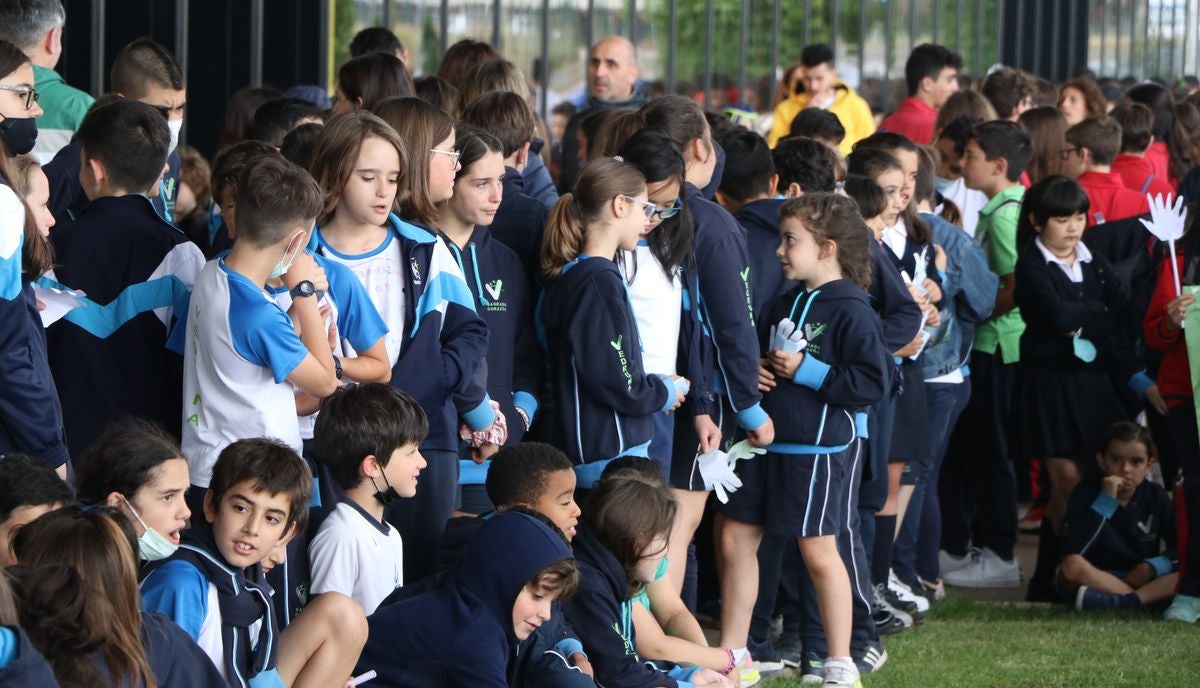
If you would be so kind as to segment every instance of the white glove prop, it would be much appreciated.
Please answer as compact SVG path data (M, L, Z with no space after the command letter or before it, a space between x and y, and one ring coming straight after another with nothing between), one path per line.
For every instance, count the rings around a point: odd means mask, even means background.
M1150 221L1139 219L1150 233L1160 240L1167 243L1177 296L1181 295L1181 285L1176 258L1175 241L1182 237L1186 221L1187 214L1182 195L1177 197L1173 205L1168 205L1171 198L1164 199L1162 195L1154 196L1147 194L1151 217Z
M714 449L699 455L698 460L699 470L704 483L705 489L714 491L722 504L728 503L728 494L734 492L743 485L741 480L737 477L732 468L727 455L718 449Z
M807 344L802 331L795 323L788 318L784 318L776 325L771 327L770 333L771 337L771 350L778 350L788 353L798 353L804 350Z
M765 454L767 452L766 448L754 446L747 440L743 440L733 444L726 453L728 457L728 463L730 470L734 469L737 461L750 459L756 456Z

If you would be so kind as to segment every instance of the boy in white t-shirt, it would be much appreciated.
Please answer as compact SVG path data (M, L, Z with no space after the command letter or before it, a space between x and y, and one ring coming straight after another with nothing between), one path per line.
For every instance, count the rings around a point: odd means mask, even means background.
M320 399L332 393L338 386L334 360L315 293L316 263L304 252L323 194L306 171L280 157L263 157L248 164L239 177L237 212L238 241L227 256L208 262L197 279L188 311L184 360L182 445L194 486L207 487L218 455L226 445L243 438L268 437L280 440L299 453L302 447L292 386ZM270 278L281 278L292 294L291 308L285 313L264 288Z
M400 533L384 520L384 508L399 498L412 498L416 493L419 472L428 465L418 449L428 432L428 420L420 405L409 394L387 384L371 383L341 389L325 400L314 431L319 457L344 491L344 498L325 519L309 547L313 594L336 592L351 596L370 616L384 599L403 583L403 548Z

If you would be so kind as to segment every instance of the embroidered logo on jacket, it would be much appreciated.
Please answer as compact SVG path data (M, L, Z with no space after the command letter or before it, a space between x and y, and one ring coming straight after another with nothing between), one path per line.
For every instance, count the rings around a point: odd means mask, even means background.
M622 347L623 339L623 335L619 335L616 340L610 341L610 345L616 350L619 363L620 363L623 375L626 381L627 389L632 390L632 375L629 369L629 361Z
M483 285L484 290L486 291L490 299L485 306L486 310L490 312L507 312L507 305L504 301L500 300L503 288L503 281L498 279Z

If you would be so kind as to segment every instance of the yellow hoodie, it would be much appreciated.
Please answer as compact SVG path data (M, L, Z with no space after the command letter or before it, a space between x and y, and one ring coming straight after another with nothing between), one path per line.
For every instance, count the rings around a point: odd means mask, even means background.
M873 134L876 129L873 116L867 102L841 81L834 83L835 98L828 110L837 116L847 134L838 148L844 156L848 154L856 142ZM788 136L792 122L798 113L808 105L808 93L792 94L775 108L772 128L768 138L769 144L773 149L779 140Z

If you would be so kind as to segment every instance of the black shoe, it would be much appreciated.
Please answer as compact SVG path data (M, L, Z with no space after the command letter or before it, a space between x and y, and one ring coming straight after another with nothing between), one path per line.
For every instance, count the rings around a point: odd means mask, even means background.
M793 631L784 631L781 635L779 639L775 644L775 648L782 659L783 664L788 667L796 668L800 666L802 658L802 645L799 634Z
M904 630L906 626L904 622L889 611L881 608L873 614L873 619L876 624L878 632L880 636L889 635L899 633Z
M758 642L752 638L748 638L747 648L753 660L755 668L762 674L781 670L784 666L784 662L780 654L770 642Z

